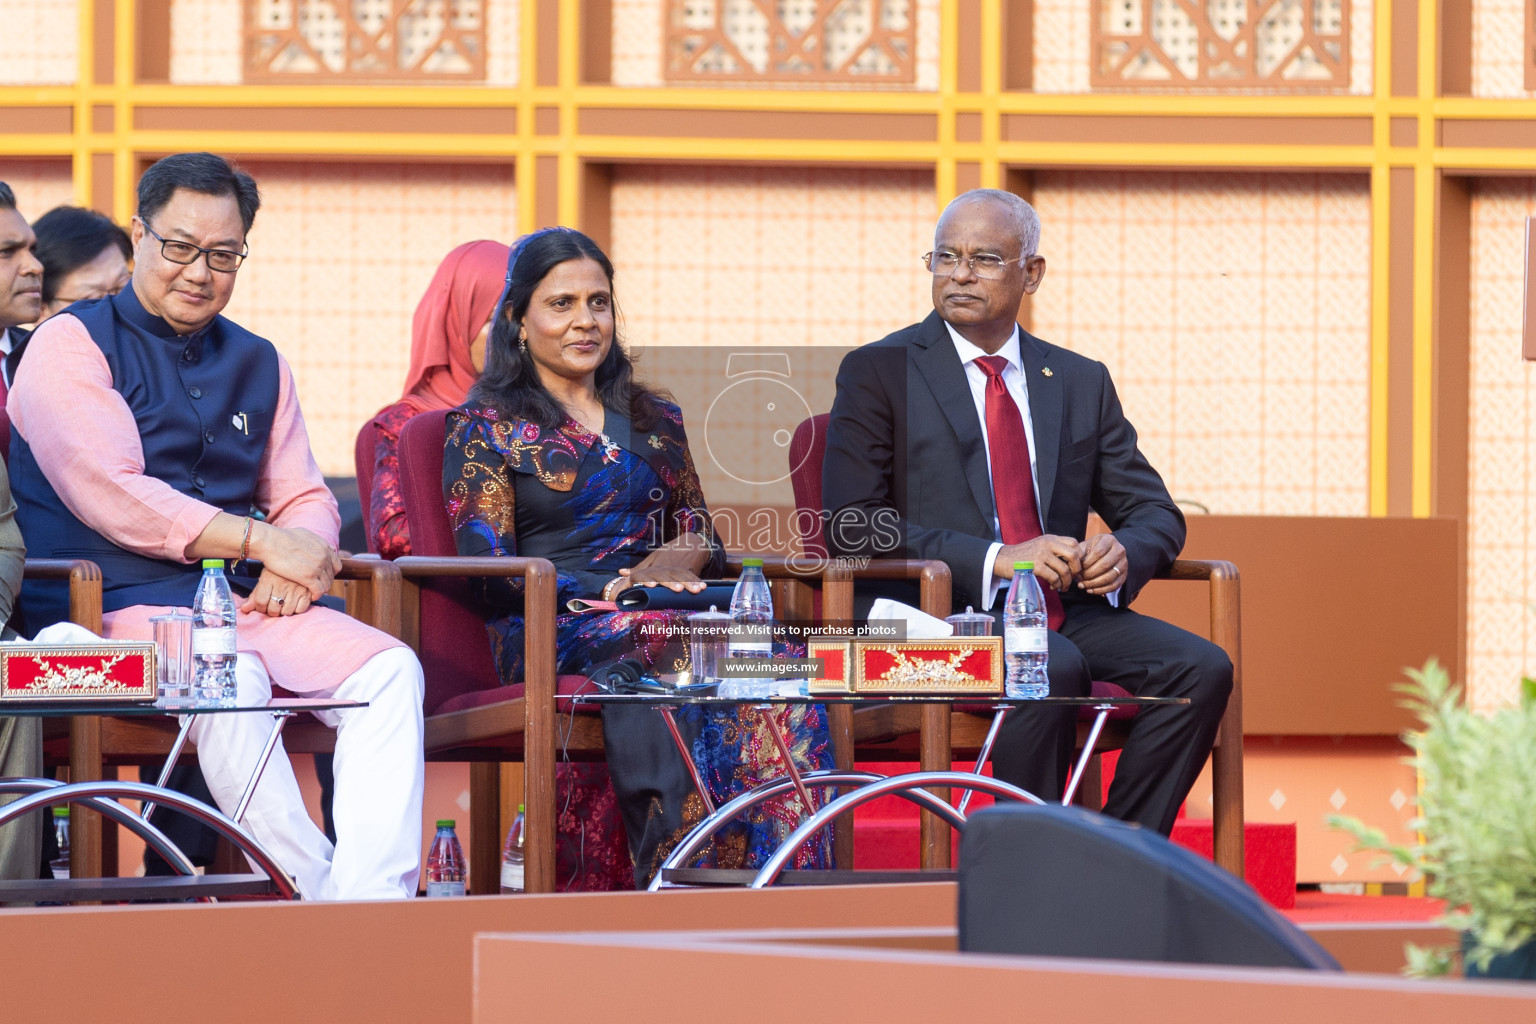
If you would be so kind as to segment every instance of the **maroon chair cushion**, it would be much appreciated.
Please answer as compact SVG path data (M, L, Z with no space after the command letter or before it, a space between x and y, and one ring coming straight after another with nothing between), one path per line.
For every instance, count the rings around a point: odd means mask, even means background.
M425 712L434 715L455 699L482 691L496 691L487 702L507 698L493 660L482 608L473 596L469 582L458 577L420 580L420 657L426 681ZM429 557L452 557L457 553L442 494L443 456L447 410L433 410L416 415L406 423L401 435L400 473L402 496L411 532L412 554Z
M1131 693L1115 684L1096 680L1091 683L1091 696L1100 698L1111 697L1132 697ZM1108 719L1112 721L1128 719L1135 716L1138 708L1125 706L1116 708L1109 712ZM1095 713L1092 708L1086 707L1080 709L1079 720L1091 720Z
M377 554L373 525L370 515L372 482L375 459L376 429L374 421L370 419L358 432L354 446L354 462L359 502L363 518L366 541L368 551Z
M810 510L817 515L794 515L794 527L800 535L803 549L807 555L826 557L827 551L823 535L822 521L819 514L823 510L822 493L822 472L826 448L826 432L830 414L818 414L801 422L796 429L790 443L789 458L791 469L791 479L797 510Z

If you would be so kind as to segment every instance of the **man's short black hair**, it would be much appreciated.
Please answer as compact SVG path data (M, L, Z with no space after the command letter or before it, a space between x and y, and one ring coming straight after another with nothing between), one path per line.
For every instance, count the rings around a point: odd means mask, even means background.
M7 183L0 181L0 209L16 209L16 202L14 193Z
M108 217L94 210L72 206L60 206L49 211L32 224L37 241L34 253L43 266L42 298L45 304L52 303L56 297L59 285L64 277L95 259L113 246L123 254L125 260L132 260L132 249L128 234Z
M138 217L146 222L164 207L178 188L212 196L230 196L236 199L245 233L249 233L261 200L254 179L224 158L208 152L175 154L162 158L145 171L138 184Z

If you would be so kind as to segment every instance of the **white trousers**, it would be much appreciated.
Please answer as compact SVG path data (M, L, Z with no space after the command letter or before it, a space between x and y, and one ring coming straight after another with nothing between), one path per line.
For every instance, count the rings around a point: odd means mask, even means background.
M420 868L423 791L423 674L416 658L407 648L394 648L376 655L334 689L313 691L308 696L367 702L366 708L318 713L317 717L336 730L333 817L337 838L335 848L308 815L290 762L280 743L273 751L241 824L293 876L306 900L402 899L416 894ZM273 720L259 712L197 715L190 732L208 788L225 814L233 813L265 745ZM240 653L236 664L239 704L264 703L271 698L272 682L259 655Z

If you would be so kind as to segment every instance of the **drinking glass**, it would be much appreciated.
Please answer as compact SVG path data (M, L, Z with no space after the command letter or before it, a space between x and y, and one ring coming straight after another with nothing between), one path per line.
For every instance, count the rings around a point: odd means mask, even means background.
M709 611L688 615L691 661L691 683L698 686L716 685L721 681L719 663L728 657L728 631L733 620L728 613L719 611L713 605Z
M152 617L153 637L156 647L157 704L162 707L181 708L194 706L192 687L193 668L192 661L192 636L193 616L179 611Z
M953 628L952 636L958 637L967 636L991 636L994 622L993 617L984 613L975 612L971 606L967 606L965 612L950 615L945 619Z

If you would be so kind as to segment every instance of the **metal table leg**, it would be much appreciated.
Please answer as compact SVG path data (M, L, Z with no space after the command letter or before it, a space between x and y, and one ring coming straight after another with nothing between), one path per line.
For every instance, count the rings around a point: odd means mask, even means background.
M183 716L177 736L172 746L158 778L155 784L156 788L164 789L188 738L195 716L189 714ZM154 801L148 801L142 806L140 814L147 822L156 805Z
M242 819L279 739L287 720L296 714L292 711L275 711L271 713L274 720L273 725L253 773L239 801L232 817L238 824Z
M1087 765L1092 756L1096 743L1113 705L1099 705L1094 708L1096 715L1081 753L1068 781L1062 804L1069 805L1072 801Z
M760 705L755 707L763 718L784 763L787 776L793 783L808 814L814 814L817 808L799 770L794 763L790 747L774 712L775 708L771 705Z
M999 707L994 712L994 716L979 752L973 771L978 775L982 774L1003 723L1012 709L1008 707ZM964 814L975 791L967 788L958 806L959 811Z
M669 732L687 767L698 794L706 809L706 817L716 814L716 808L704 780L701 775L693 758L691 750L683 739L676 722L675 709L669 706L660 706L656 709L662 714Z

